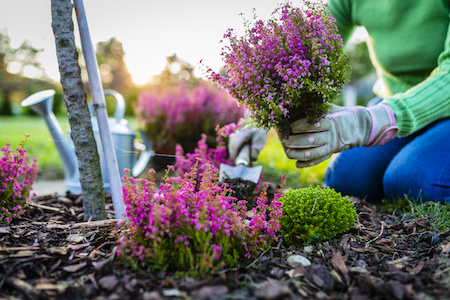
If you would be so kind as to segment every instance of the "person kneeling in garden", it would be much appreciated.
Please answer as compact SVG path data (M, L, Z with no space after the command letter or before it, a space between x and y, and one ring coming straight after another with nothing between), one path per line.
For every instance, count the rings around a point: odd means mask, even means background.
M315 165L329 158L334 153L342 152L331 160L326 172L324 181L326 185L343 194L374 201L388 197L391 201L406 196L436 201L450 201L450 35L449 22L450 2L439 0L391 1L377 2L366 0L328 0L328 9L332 12L345 45L356 26L364 26L370 36L368 46L379 78L373 89L379 98L371 102L368 107L359 106L347 108L334 105L328 114L312 125L305 119L294 120L291 124L292 135L282 141L288 158L297 160L296 166L300 168ZM255 161L264 141L262 130L242 131L230 139L230 154L236 153L243 144L253 142L253 157Z

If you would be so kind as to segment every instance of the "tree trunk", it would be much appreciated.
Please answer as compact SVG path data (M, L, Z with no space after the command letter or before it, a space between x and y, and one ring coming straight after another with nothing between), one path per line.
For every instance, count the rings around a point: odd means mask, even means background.
M64 100L71 129L71 136L74 143L79 169L83 198L84 219L98 220L106 218L105 205L105 195L98 152L92 128L91 119L87 103L86 96L81 77L81 71L78 61L78 53L75 45L74 36L74 26L72 18L73 5L70 0L51 0L52 22L52 27L55 38L56 49L64 96Z

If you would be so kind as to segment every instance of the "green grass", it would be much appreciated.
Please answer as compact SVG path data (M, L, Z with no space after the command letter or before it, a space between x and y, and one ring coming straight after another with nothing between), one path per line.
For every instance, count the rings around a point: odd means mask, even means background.
M0 136L0 145L11 144L11 149L17 149L20 142L24 140L26 135L29 135L25 147L28 157L37 159L39 171L38 179L60 179L64 177L64 172L62 162L45 121L41 116L18 116L10 117L0 116L0 127L2 130ZM67 118L57 118L65 134L69 127Z
M263 165L263 180L274 183L280 182L281 176L286 173L287 177L286 186L294 188L322 185L325 171L329 161L329 159L317 165L310 167L299 169L295 166L295 160L289 159L287 158L275 131L271 130L269 132L267 141L265 146L261 152L255 165Z
M37 180L41 180L64 179L64 170L62 162L46 123L43 117L39 116L14 116L12 117L0 116L0 146L3 146L7 143L11 144L11 149L15 149L19 147L20 142L24 140L26 135L29 134L25 147L28 157L37 159L38 163L39 173ZM63 116L57 118L67 139L67 131L70 127L67 117ZM130 127L136 129L136 118L128 118Z
M39 116L18 116L10 117L0 116L0 128L2 128L0 136L0 145L2 146L6 143L10 143L12 149L16 149L27 134L31 136L27 140L25 147L28 157L38 159L39 175L37 180L54 179L64 179L64 168L58 152L43 117ZM315 186L323 183L324 172L328 162L324 162L316 166L301 169L295 168L295 160L291 160L287 158L275 131L271 130L269 133L267 142L260 155L256 164L263 165L263 180L274 183L279 183L282 175L287 174L287 186L295 188L304 187L311 185ZM66 138L69 127L68 119L64 116L57 118L64 132ZM126 117L132 130L137 128L136 118L132 117Z
M442 232L446 230L450 227L450 203L444 203L428 201L421 198L415 199L405 196L405 198L401 198L397 199L394 203L386 203L385 208L394 214L396 210L400 210L404 213L403 217L403 221L410 222L420 218L427 219L430 221L432 228L435 232Z

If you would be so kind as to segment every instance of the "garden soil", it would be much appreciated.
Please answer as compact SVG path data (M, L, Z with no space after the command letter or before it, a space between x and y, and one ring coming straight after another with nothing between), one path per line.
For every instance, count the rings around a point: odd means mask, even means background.
M113 217L111 198L107 197L108 220L84 222L80 196L68 193L34 197L25 215L8 226L0 224L0 299L211 299L443 299L450 299L450 230L439 233L433 232L429 220L425 219L402 221L402 216L385 213L375 206L355 198L351 199L359 213L354 229L327 242L318 241L304 247L286 247L281 240L256 260L204 277L197 278L161 271L142 273L124 266L116 255L117 239L114 233L117 221Z

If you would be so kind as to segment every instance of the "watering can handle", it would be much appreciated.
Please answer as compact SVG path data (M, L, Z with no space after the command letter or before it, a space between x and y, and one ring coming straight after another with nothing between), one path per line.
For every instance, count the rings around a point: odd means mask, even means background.
M148 164L150 159L153 155L154 153L152 149L152 146L150 141L146 135L142 130L139 130L140 135L144 145L145 145L145 150L141 152L141 153L132 170L132 176L135 177L139 176L144 170Z
M114 118L118 121L119 121L124 118L125 114L126 104L124 97L119 93L113 90L107 89L103 91L105 95L109 95L113 96L116 100L116 109L114 113ZM92 118L95 114L95 111L93 105L93 101L92 100L89 104L89 108L91 113Z

